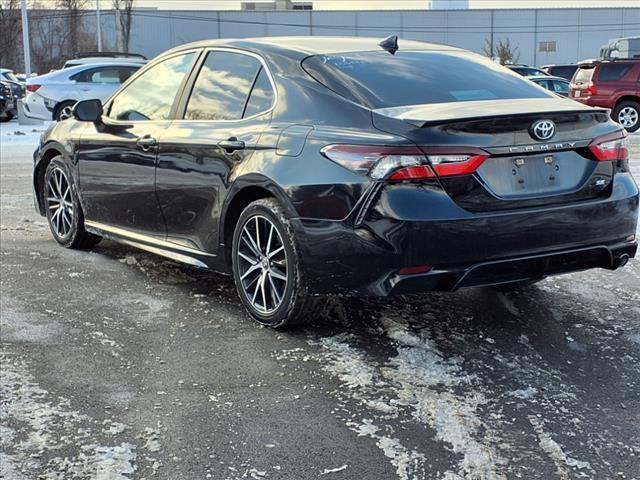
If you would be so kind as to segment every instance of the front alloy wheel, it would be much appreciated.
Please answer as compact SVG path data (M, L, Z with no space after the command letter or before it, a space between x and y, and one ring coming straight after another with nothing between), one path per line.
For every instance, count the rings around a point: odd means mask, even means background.
M274 198L265 198L254 201L245 208L237 222L234 231L231 256L234 279L242 303L255 320L264 325L277 328L303 323L319 315L326 305L326 299L313 296L309 294L305 277L301 265L294 234L294 230L281 205Z
M75 186L67 164L60 155L52 159L45 171L40 194L50 229L56 241L67 248L86 248L96 245L102 238L88 232L84 229L84 215L78 199Z
M73 227L73 222L74 210L72 201L70 184L65 172L60 168L54 168L52 171L47 183L47 195L46 200L50 215L49 219L51 227L56 235L62 238L67 236Z

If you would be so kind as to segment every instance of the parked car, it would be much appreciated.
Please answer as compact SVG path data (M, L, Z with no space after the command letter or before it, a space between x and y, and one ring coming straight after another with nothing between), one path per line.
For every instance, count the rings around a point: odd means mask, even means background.
M624 37L610 40L607 44L603 45L600 50L600 58L607 59L617 58L620 59L640 59L640 36L631 36L629 37Z
M76 66L98 63L120 63L124 61L131 63L136 63L143 65L148 62L145 56L139 54L118 52L85 52L77 55L79 56L73 59L67 60L63 66L63 69Z
M512 64L504 65L508 68L522 76L528 77L531 76L544 76L549 74L543 70L538 68L526 65Z
M8 81L16 83L17 83L21 82L19 80L13 71L13 70L2 68L0 68L0 80L4 81Z
M0 122L8 122L17 115L16 108L16 99L13 91L13 87L11 83L0 80Z
M105 100L125 81L136 71L140 68L141 64L125 62L113 63L107 63L91 64L72 67L28 79L26 87L28 92L24 104L26 117L44 120L58 120L71 116L71 108L78 101L86 99L100 99Z
M545 71L548 75L560 77L569 81L571 80L574 74L578 67L578 64L562 64L558 65L548 65L541 67L541 70Z
M66 248L88 248L106 237L192 265L233 274L242 304L258 322L274 327L310 320L323 304L323 294L387 295L492 285L521 286L552 275L598 267L614 269L625 264L637 251L638 188L629 171L626 132L609 118L607 110L588 107L550 93L480 55L445 45L386 39L381 50L372 38L289 37L202 41L172 49L148 64L107 101L85 100L74 106L73 118L56 123L44 135L34 157L33 181L38 211L47 218L54 239Z
M546 89L551 91L561 96L566 97L568 96L570 82L564 79L564 78L552 76L530 76L532 77L527 77L527 79L541 86Z
M612 110L611 114L612 118L630 132L634 132L640 128L640 60L616 60L608 61L604 60L581 64L571 81L570 94L571 98L587 105L608 108Z

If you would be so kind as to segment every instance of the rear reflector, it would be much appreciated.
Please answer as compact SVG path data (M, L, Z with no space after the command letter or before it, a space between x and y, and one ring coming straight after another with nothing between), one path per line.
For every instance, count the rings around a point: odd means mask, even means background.
M428 147L396 146L340 145L330 145L322 148L321 153L331 160L356 173L365 174L376 180L385 179L392 181L415 180L425 179L441 176L463 175L472 174L488 156L484 151L477 149L441 147L432 148Z
M628 133L624 130L623 130L594 139L589 146L589 148L596 158L600 161L608 161L627 160L629 157L629 150L627 138Z
M29 84L30 85L26 85L26 90L30 92L34 92L41 88L41 85Z
M404 267L397 272L401 275L405 275L420 274L429 272L432 268L432 266L430 265L422 265L420 266Z

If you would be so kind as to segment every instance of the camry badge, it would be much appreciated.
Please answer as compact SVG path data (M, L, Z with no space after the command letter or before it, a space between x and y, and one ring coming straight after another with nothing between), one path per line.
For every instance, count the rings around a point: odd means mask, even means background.
M538 120L531 125L530 130L530 134L533 138L538 140L545 141L550 139L554 136L555 132L555 124L550 120Z

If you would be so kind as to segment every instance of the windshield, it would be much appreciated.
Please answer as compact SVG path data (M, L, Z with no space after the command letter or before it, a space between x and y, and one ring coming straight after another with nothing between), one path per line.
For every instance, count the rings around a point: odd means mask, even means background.
M550 95L522 77L495 63L478 55L457 51L399 51L394 56L384 51L374 51L329 55L315 55L303 60L303 68L316 80L342 96L370 108L381 108L420 104L497 99L548 98Z

